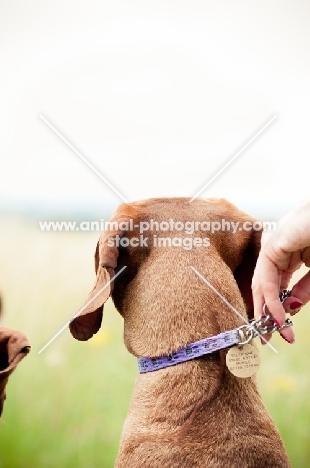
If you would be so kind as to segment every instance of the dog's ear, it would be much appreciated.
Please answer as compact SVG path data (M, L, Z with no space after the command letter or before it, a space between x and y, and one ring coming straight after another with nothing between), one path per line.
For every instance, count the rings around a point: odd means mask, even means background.
M0 416L3 409L4 401L6 397L6 392L5 388L10 375L19 363L30 351L30 345L25 335L17 331L1 327L0 328Z
M247 234L243 248L241 261L233 273L246 306L247 314L249 319L254 318L254 309L251 285L252 283L252 279L261 244L261 238L262 230L255 230L252 228ZM255 222L255 220L251 219L251 223Z
M76 317L70 322L69 327L70 331L74 338L81 341L85 341L91 338L100 329L103 313L103 306L110 296L113 289L113 285L114 271L117 265L118 249L113 241L117 232L103 234L100 238L95 251L95 260L96 280L93 288L84 304L79 311Z
M95 254L95 261L96 279L95 284L86 301L75 317L72 320L68 326L73 337L81 341L85 341L91 338L100 329L103 313L103 306L110 296L113 290L114 283L113 279L119 253L116 239L120 240L126 233L126 226L130 226L130 220L137 218L139 212L136 208L129 204L121 204L116 211L109 223L109 229L103 233L98 242Z

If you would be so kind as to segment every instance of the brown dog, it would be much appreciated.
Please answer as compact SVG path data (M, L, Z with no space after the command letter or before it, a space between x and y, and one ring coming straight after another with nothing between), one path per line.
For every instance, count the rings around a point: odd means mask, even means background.
M192 202L185 198L155 199L120 205L112 220L116 225L100 237L95 256L97 279L81 314L70 323L70 331L78 340L87 340L100 328L103 305L111 294L116 307L124 318L124 336L126 348L136 357L157 357L168 355L190 343L239 327L244 323L211 288L193 271L192 266L236 309L245 317L252 318L253 310L251 290L251 280L260 244L260 232L248 228L254 220L225 200L209 199L197 199ZM261 400L254 377L238 378L231 374L225 363L226 350L221 350L180 364L141 374L137 378L130 407L124 427L119 452L115 466L119 468L207 468L269 468L285 468L290 466L280 437ZM239 223L235 233L231 233L232 223ZM114 281L114 275L127 266ZM220 226L226 229L215 231ZM144 232L141 239L141 225Z

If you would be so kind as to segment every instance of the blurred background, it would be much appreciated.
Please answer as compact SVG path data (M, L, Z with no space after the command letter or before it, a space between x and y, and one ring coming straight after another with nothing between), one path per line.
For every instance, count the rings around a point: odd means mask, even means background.
M41 232L38 223L45 220L107 220L120 202L159 196L194 196L273 116L277 117L200 196L207 197L224 197L260 220L276 220L309 194L310 147L308 133L310 98L309 32L310 4L304 1L238 1L166 0L98 1L3 1L0 5L0 289L4 305L0 325L19 329L27 335L32 345L32 351L9 381L8 396L0 426L0 468L31 467L112 467L136 372L136 360L125 351L122 341L122 321L110 302L106 305L103 327L98 335L87 343L76 343L66 331L39 356L38 351L70 319L84 300L94 280L93 256L99 232ZM262 350L262 365L258 376L264 399L283 436L294 468L310 466L310 405L307 398L310 390L310 373L307 361L309 315L305 307L301 315L295 318L296 344L291 347L275 336L276 355L268 348ZM49 121L120 194L120 198L39 116Z

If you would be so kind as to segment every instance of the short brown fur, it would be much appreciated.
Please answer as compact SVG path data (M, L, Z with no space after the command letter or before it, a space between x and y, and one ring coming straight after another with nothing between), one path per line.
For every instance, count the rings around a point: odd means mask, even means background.
M241 230L235 232L211 232L200 230L190 235L183 231L145 232L148 242L148 247L115 248L107 244L114 236L139 237L138 229L126 232L116 229L102 234L97 247L95 258L97 277L95 285L86 302L97 296L69 326L74 338L86 340L98 331L101 323L103 304L111 294L116 307L124 318L124 338L127 349L135 356L155 357L172 352L187 344L240 326L244 322L191 270L192 265L246 318L253 315L251 280L260 245L260 232ZM225 468L285 468L290 466L281 438L261 400L255 378L240 379L230 374L225 365L226 350L158 371L138 375L123 432L115 467L120 468ZM184 198L154 199L120 205L112 220L119 222L133 219L135 224L153 219L157 221L209 221L250 222L256 221L223 199L197 199L192 202ZM165 237L197 237L210 239L210 247L197 247L187 250L181 247L154 247L154 235ZM114 276L124 265L125 269L113 282Z
M30 345L25 335L18 331L0 327L0 415L1 417L6 396L6 386L10 376L20 362L30 351Z

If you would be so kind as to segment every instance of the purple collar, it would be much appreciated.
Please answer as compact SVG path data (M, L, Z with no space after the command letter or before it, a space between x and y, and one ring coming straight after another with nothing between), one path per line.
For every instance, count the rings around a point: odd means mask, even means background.
M138 367L140 373L145 373L157 370L191 360L204 355L210 354L219 350L231 347L238 344L242 341L240 338L240 329L234 329L209 338L203 339L199 341L186 345L186 347L181 348L169 355L164 355L160 357L152 358L142 357L138 358Z
M254 338L259 335L270 334L276 331L280 331L286 327L290 327L294 324L290 319L286 319L285 323L280 327L270 314L265 312L266 307L264 304L263 314L255 320L255 318L240 327L187 345L174 352L169 355L164 355L160 357L150 358L142 357L138 358L139 373L145 373L161 369L194 359L235 345L243 345L250 342ZM290 295L290 291L284 290L280 295L280 299L282 303Z

